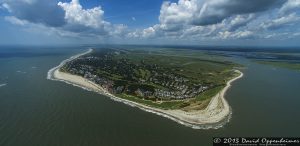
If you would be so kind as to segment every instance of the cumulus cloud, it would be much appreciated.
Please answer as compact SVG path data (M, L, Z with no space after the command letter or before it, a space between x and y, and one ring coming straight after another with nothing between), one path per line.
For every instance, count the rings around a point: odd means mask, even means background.
M69 2L62 3L64 2L59 2L57 5L62 8L65 12L65 13L64 17L67 23L64 27L65 30L68 30L74 32L81 33L85 35L109 35L111 29L112 31L114 26L110 24L110 23L103 20L103 18L104 12L100 6L89 9L83 9L83 8L79 2L79 0L72 0L72 1L68 3Z
M286 14L279 16L280 13L291 11L298 7L299 0L224 0L180 0L177 2L164 2L161 7L159 18L159 24L154 25L145 29L131 33L129 36L151 38L155 37L174 38L172 37L181 38L197 38L202 40L205 39L252 39L256 37L263 37L255 34L269 35L267 31L274 30L298 22L298 17L296 13L288 15Z
M285 3L284 4L280 9L280 14L285 14L292 11L300 8L300 0L289 0Z
M3 7L7 9L13 16L21 20L25 20L29 22L35 23L39 23L52 27L58 27L62 26L66 23L64 17L64 12L61 8L57 7L57 3L55 1L51 0L3 0L1 4L2 6Z
M83 9L78 0L73 0L69 3L65 3L59 2L58 5L59 6L65 11L65 17L64 17L67 21L68 23L78 25L82 25L87 27L98 28L102 26L106 23L103 19L104 12L101 8L100 6L92 8L93 9L86 9L88 10Z
M271 8L277 7L281 6L284 1L285 0L207 0L203 3L204 2L198 2L198 8L196 12L194 13L194 17L193 24L198 25L206 25L213 24L221 22L225 19L234 15L243 14L255 13L265 11Z
M219 23L225 19L235 15L240 15L254 13L262 12L275 7L279 7L283 4L284 0L180 0L176 3L164 2L161 8L159 19L161 24L178 24L189 23L195 25L209 25Z
M0 5L7 10L13 16L6 16L4 19L14 24L20 25L33 24L38 24L43 25L51 29L56 29L57 34L66 34L76 36L82 36L86 37L89 36L96 37L94 36L113 37L118 35L122 36L125 31L127 27L121 24L112 24L108 22L103 19L104 13L100 5L96 7L89 9L84 9L78 0L73 0L70 2L58 2L51 0L3 0Z
M232 32L227 31L223 32L219 32L219 37L222 39L250 39L254 37L254 33L251 31L244 31Z
M145 28L147 29L143 29L141 32L141 30L137 30L132 32L129 32L127 35L127 37L132 38L146 38L157 37L158 35L157 36L158 30L158 25L154 25L156 26Z
M30 25L42 30L41 33L48 29L53 33L63 36L84 37L97 38L99 37L128 39L133 38L138 40L141 39L158 39L165 40L169 39L180 40L219 40L234 39L275 38L277 37L284 38L284 35L291 33L296 34L300 31L300 29L282 29L285 28L291 28L300 22L300 0L179 0L176 2L163 2L160 11L158 18L159 23L144 29L130 30L125 25L119 24L113 24L104 20L104 11L101 6L86 9L80 4L79 0L72 0L68 2L58 2L51 0L0 0L1 9L6 9L11 15L5 17L5 20L17 25L23 26ZM135 21L134 16L131 21Z
M254 14L247 14L245 15L238 15L233 18L228 25L229 25L229 31L234 31L241 27L245 26L256 17L255 16Z
M27 24L29 23L25 20L21 20L13 16L7 16L5 17L4 17L6 21L8 21L13 24L18 25L22 25L22 26Z
M274 29L279 29L283 27L288 25L292 25L296 23L299 23L300 17L298 16L294 13L288 15L287 16L283 16L279 18L265 22L261 24L261 27L265 29L276 30Z
M159 17L160 23L165 24L179 24L186 23L188 19L191 19L193 15L193 14L197 9L197 5L195 4L195 0L179 0L179 2L177 3L164 2L162 5L160 12L160 16Z

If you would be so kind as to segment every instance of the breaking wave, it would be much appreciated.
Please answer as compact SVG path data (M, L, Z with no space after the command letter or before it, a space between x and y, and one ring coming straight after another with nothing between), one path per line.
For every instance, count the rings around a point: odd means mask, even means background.
M8 84L6 83L2 83L4 84L0 84L0 88L6 86Z

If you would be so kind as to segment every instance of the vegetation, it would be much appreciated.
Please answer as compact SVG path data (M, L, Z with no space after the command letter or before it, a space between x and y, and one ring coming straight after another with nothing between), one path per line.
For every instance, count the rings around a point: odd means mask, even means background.
M300 71L300 63L298 62L292 62L276 61L256 61L261 64L271 65L276 67L280 67L289 69L296 70Z
M225 85L227 81L237 75L233 70L234 67L238 67L239 65L221 59L221 57L212 56L193 50L193 54L188 54L181 50L171 50L167 49L151 50L109 49L102 49L100 50L95 50L90 54L81 57L65 64L61 69L62 71L81 76L100 85L111 93L119 97L150 106L165 109L176 109L180 108L186 110L198 110L206 107L212 97L216 95Z

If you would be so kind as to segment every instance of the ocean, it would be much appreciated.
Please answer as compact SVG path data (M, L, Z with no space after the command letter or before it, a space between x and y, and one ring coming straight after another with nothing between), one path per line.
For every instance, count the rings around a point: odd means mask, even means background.
M243 78L235 81L225 96L234 112L229 123L219 129L197 130L179 124L173 121L112 100L107 97L61 82L47 80L47 72L64 60L87 49L87 47L72 47L68 46L50 47L0 47L0 146L7 146L70 146L140 146L193 146L198 145L205 146L212 145L212 138L221 136L250 137L292 136L299 137L300 121L300 100L299 96L300 84L300 72L296 71L259 64L242 57L228 58L244 65L245 69L241 70L244 74Z

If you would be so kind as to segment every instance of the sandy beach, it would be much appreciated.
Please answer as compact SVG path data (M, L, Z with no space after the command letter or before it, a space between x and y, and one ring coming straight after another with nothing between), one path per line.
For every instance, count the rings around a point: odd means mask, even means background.
M226 86L215 96L211 100L208 106L203 110L188 112L179 109L177 110L165 110L157 108L150 107L139 103L134 102L120 98L113 95L108 92L100 86L82 77L62 72L59 71L59 68L67 62L77 58L83 55L90 53L93 50L91 49L86 52L76 55L60 63L60 65L49 70L47 78L53 80L62 81L72 85L80 87L87 90L96 92L103 95L107 96L116 101L121 102L134 107L137 107L145 111L153 113L167 118L172 120L176 122L195 129L207 129L214 128L216 129L221 127L228 122L231 116L231 109L228 103L225 98L226 91L230 88L232 83L238 79L243 77L243 73L237 70L235 71L241 74L237 77L228 81Z

